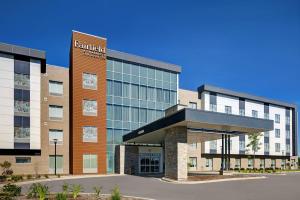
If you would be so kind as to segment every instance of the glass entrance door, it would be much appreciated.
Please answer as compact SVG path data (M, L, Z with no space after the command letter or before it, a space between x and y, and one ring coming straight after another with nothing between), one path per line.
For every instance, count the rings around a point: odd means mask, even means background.
M159 173L160 171L160 159L161 157L160 153L142 153L139 155L139 159L140 173Z

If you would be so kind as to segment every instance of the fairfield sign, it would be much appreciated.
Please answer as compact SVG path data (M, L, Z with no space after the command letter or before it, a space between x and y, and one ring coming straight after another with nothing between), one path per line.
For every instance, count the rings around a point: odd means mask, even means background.
M74 40L74 47L77 48L81 49L84 55L85 55L96 58L105 59L106 57L106 48L99 45L89 44L84 43L86 42L77 41L79 40Z

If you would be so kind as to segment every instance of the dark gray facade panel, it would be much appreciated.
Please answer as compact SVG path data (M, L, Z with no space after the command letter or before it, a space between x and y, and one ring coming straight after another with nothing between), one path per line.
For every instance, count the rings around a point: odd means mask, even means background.
M298 139L298 111L296 109L292 109L292 140L293 144L292 145L293 149L292 154L294 156L298 155L298 147L297 143Z
M209 93L210 97L210 104L212 104L216 105L217 104L217 100L216 93L211 92Z
M107 57L109 57L117 59L131 62L139 64L146 65L158 68L160 69L174 72L179 73L181 72L181 67L177 65L167 63L150 59L135 55L114 50L108 49L107 50Z
M264 104L264 113L269 113L269 104Z
M245 99L239 98L239 109L241 109L245 110Z
M270 152L266 151L265 150L264 155L269 155L269 153Z
M221 88L209 85L203 85L198 88L198 92L201 93L205 91L212 92L214 92L230 96L243 98L260 102L264 103L268 103L271 104L285 107L296 108L296 106L297 105L288 103L275 100L273 100L266 98L252 95L244 93L234 91Z
M286 138L286 144L290 144L290 139Z
M269 143L269 137L264 137L264 143Z
M217 150L215 149L210 149L210 154L216 154L217 152Z
M286 124L286 130L290 131L290 125Z
M40 59L46 59L46 55L45 51L44 51L33 49L28 48L14 45L2 43L0 43L0 52L11 54L13 54L30 57Z

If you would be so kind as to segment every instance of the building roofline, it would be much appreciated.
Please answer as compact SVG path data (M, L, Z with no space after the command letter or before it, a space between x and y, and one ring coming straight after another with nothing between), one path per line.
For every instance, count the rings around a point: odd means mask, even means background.
M144 57L131 54L115 50L107 49L107 57L109 57L121 60L132 62L134 63L146 65L161 69L178 73L182 72L181 71L181 67L177 65L159 61L152 59L146 58Z
M69 70L69 67L62 66L50 64L46 64L47 67L60 68L64 69Z
M25 47L21 46L14 45L0 42L0 52L5 53L16 55L19 55L26 56L34 58L41 59L45 60L46 58L46 52L42 50L39 50Z
M86 35L98 38L100 39L107 40L107 38L102 37L91 34L86 33L75 30L72 30L72 32L74 32Z
M297 109L297 105L295 104L284 102L276 100L269 99L264 97L257 96L245 93L239 92L234 91L222 88L204 84L203 86L198 87L198 91L200 95L203 91L213 92L230 96L237 97L245 98L245 99L257 101L264 103L267 103L275 105Z

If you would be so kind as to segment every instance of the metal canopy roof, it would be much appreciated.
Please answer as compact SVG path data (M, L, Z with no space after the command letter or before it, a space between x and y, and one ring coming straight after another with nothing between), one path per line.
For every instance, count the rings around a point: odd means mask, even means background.
M242 134L250 134L256 132L261 132L273 130L274 126L273 120L269 120L250 117L220 113L193 109L185 108L178 111L173 114L155 121L129 133L123 136L123 141L127 142L146 143L159 144L163 142L166 129L173 127L177 127L181 126L186 127L189 133L197 134L201 134L203 137L203 141L214 140L220 138L222 133L229 134L235 136Z

